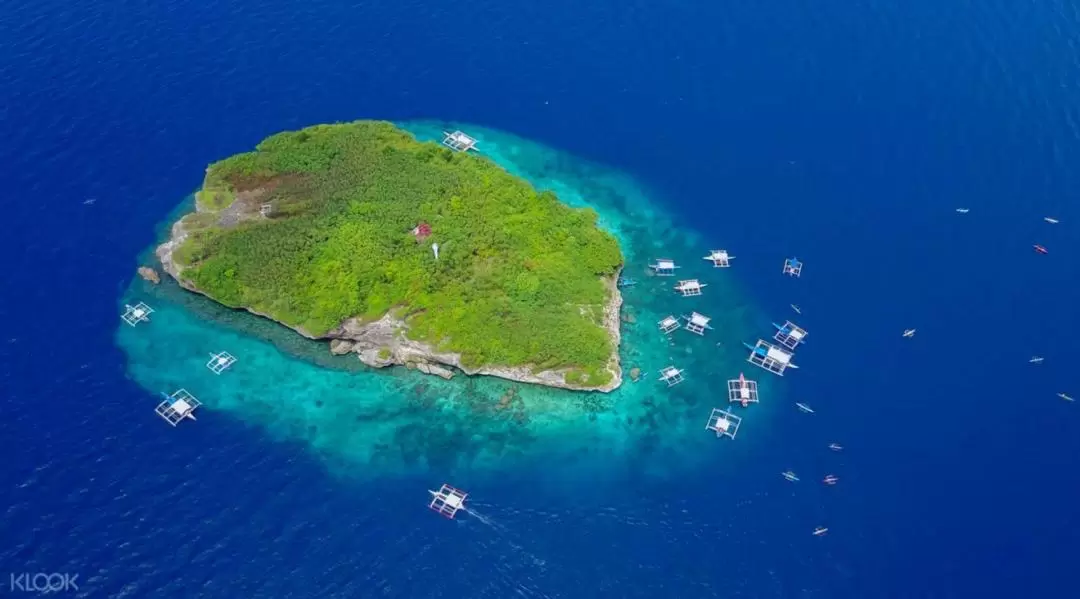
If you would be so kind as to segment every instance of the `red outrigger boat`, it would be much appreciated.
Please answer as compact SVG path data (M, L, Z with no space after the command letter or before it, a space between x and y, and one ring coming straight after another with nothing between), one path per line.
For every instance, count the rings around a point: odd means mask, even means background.
M1044 247L1037 244L1033 246L1033 248L1036 253L1043 254L1048 254L1048 250Z

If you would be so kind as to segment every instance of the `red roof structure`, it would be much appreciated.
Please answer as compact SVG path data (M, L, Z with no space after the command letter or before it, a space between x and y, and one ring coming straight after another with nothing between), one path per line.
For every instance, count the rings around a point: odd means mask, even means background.
M412 234L416 237L419 242L431 235L432 231L431 227L428 223L421 222L412 230Z

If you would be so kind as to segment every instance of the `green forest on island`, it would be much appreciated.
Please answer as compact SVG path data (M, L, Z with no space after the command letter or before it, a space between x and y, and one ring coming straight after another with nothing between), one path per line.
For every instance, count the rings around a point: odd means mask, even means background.
M346 124L322 125L268 137L253 150L212 164L197 199L203 212L185 216L189 238L175 254L184 278L224 305L250 308L315 335L323 335L353 315L371 321L394 309L409 324L409 337L461 354L464 365L531 365L537 370L569 368L568 381L596 386L611 380L605 367L612 353L611 339L601 323L602 309L611 292L601 277L612 277L623 261L616 239L598 228L595 211L567 207L551 192L540 192L485 158L453 152L435 143L422 143L387 122L360 121ZM269 218L245 220L230 228L220 227L215 212L252 199L273 206ZM422 222L430 225L431 235L420 241L411 231ZM431 243L440 244L439 260L434 259Z

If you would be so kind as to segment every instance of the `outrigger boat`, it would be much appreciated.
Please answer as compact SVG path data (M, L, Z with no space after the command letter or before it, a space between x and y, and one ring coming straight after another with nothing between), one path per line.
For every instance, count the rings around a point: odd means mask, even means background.
M787 319L783 325L772 323L772 325L777 331L773 339L781 344L784 348L790 352L795 350L801 344L805 343L805 339L808 334L806 330L800 327Z
M465 504L468 494L452 487L444 483L438 491L431 490L427 491L432 495L432 500L428 508L450 519L454 519L457 512L463 509L468 512Z
M970 210L967 208L957 208L956 211L957 213L964 214L968 213Z
M1040 245L1036 244L1033 247L1034 251L1039 254L1044 254L1042 255L1048 254L1048 250L1044 247Z
M833 451L842 451L843 447L839 444L834 442L834 443L829 443L828 448Z
M1033 356L1030 360L1029 358L1029 363L1039 363L1043 362L1044 358L1039 356Z
M804 403L796 403L796 405L799 409L801 411L805 413L809 413L813 414L814 410Z
M904 331L902 336L906 338L910 338L914 336L916 329L908 329Z
M1059 220L1055 218L1049 217L1044 217L1044 221L1051 224L1058 224Z
M799 480L795 473L789 470L782 473L781 474L785 479L791 482L798 482Z
M623 277L619 277L617 281L617 287L621 288L624 287L630 287L636 285L636 280L631 278Z
M738 401L745 409L749 404L758 402L757 390L757 386L756 382L747 380L742 372L737 379L728 381L729 401Z
M1057 396L1062 399L1070 402L1075 401L1074 398L1064 393L1058 393Z
M778 346L774 346L762 340L758 340L757 344L742 343L745 347L751 350L748 360L751 363L775 374L782 376L784 371L788 368L795 369L799 367L791 361L793 354L785 349Z
M822 527L818 526L813 532L813 536L822 536L828 532L828 528L826 527Z
M839 478L832 474L826 476L823 480L824 483L828 485L835 485Z
M155 412L173 426L177 426L182 420L187 419L195 420L194 411L203 404L189 392L184 389L180 389L171 394L161 392L161 395L164 400L155 408Z
M796 313L801 315L801 310L799 306L795 304L790 304L790 306Z

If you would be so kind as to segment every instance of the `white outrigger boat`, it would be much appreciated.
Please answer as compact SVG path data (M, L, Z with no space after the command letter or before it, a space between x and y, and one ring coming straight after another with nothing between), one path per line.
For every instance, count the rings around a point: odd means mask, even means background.
M904 331L902 336L905 338L909 338L913 337L916 331L916 329L908 329Z
M463 509L469 511L465 504L468 494L460 490L454 488L444 483L438 491L430 490L428 492L433 498L428 508L449 519L454 519L457 512Z
M826 527L822 527L818 526L813 532L813 536L822 536L827 533L829 529Z
M1068 401L1072 402L1075 401L1074 398L1064 393L1058 393L1057 396L1062 399Z
M798 402L796 405L800 411L811 414L815 413L811 407L804 403Z
M834 442L829 444L828 448L833 451L842 451L843 447L839 444Z
M801 315L801 310L799 306L795 304L790 304L790 306L793 310L796 313Z
M1043 357L1037 356L1031 356L1033 357L1029 359L1029 363L1042 363L1044 359Z
M967 208L957 208L956 211L957 213L964 214L968 213L970 210Z
M798 482L799 480L795 473L789 470L781 473L784 478L790 482Z
M1059 220L1055 218L1049 217L1044 217L1044 221L1051 224L1058 224Z

